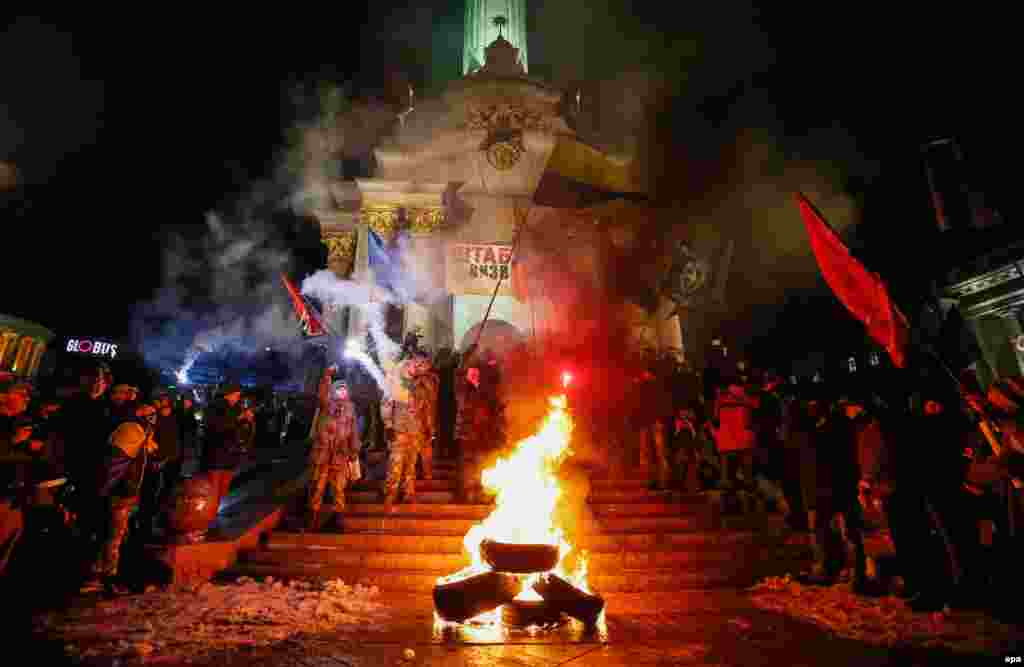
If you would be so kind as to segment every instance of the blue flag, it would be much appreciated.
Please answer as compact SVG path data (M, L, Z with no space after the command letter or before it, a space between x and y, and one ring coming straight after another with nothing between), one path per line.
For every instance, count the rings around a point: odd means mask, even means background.
M401 274L401 265L399 256L396 248L389 248L383 239L371 228L368 232L368 264L373 273L377 286L391 292L397 292L399 285L399 278Z

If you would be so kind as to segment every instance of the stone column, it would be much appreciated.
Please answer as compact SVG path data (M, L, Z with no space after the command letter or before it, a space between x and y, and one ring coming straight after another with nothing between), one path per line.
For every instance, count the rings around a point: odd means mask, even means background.
M369 255L368 251L369 233L371 229L381 237L386 243L392 241L397 233L399 221L399 207L390 205L363 206L360 215L360 221L357 226L356 252L352 272L352 280L366 286L370 293L370 303L375 300L374 289L375 279L369 265ZM368 329L368 319L366 310L369 304L350 308L348 333L349 337L364 341Z
M11 370L15 373L23 376L28 375L28 365L35 340L29 336L23 336L19 341L17 351Z
M356 231L357 238L355 255L352 273L352 280L359 283L368 285L371 278L369 269L368 248L368 227L364 224L359 224ZM362 342L365 338L367 330L367 320L364 306L349 306L347 337Z
M28 376L34 376L37 374L43 355L47 348L46 342L38 341L36 345L31 359L29 364L28 371Z
M415 277L423 289L425 302L406 304L404 332L410 331L418 326L422 334L421 345L432 352L442 345L443 333L438 330L441 323L438 318L436 301L444 288L444 251L438 234L445 224L444 208L438 206L422 206L406 209L406 216L412 241L410 251L416 256L410 260L410 268L415 271Z
M0 370L6 370L8 366L7 365L6 360L9 354L13 356L14 344L18 337L17 333L7 331L0 334Z
M357 242L357 230L339 231L327 230L322 233L322 242L327 246L328 252L327 267L340 279L348 279L352 273L355 257ZM346 331L345 324L345 308L331 305L325 308L324 316L331 331L339 335L344 335Z

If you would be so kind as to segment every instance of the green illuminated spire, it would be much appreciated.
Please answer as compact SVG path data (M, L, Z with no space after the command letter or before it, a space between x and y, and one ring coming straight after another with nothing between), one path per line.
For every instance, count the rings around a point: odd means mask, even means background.
M485 64L485 49L501 35L519 50L519 57L524 69L528 69L526 18L526 0L466 0L466 9L464 29L463 74L468 74Z

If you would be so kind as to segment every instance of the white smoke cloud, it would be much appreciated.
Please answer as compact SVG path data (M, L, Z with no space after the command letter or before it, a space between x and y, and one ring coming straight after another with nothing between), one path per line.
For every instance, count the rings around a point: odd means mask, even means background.
M278 277L292 265L290 253L271 224L245 211L240 222L231 223L216 213L207 214L206 234L193 241L177 235L168 239L163 259L164 273L163 285L153 300L137 306L133 315L133 335L149 364L167 371L175 371L180 382L188 381L188 372L203 354L234 353L251 355L271 347L295 358L301 351L301 337Z

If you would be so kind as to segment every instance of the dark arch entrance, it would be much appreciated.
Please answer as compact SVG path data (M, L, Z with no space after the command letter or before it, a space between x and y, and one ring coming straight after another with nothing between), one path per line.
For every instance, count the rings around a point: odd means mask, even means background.
M490 349L500 358L508 352L526 342L525 338L518 328L504 320L488 320L481 336L479 346L480 352ZM474 342L483 323L481 321L469 329L464 336L459 346L459 351L463 352Z

